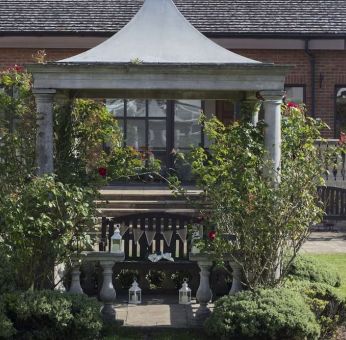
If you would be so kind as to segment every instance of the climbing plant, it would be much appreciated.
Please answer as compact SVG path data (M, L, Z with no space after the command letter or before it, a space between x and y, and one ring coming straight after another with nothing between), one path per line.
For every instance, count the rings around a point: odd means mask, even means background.
M71 98L57 103L54 108L54 156L55 174L51 176L37 177L36 172L35 146L37 127L35 100L32 91L32 77L22 67L15 65L0 72L0 241L0 250L4 252L16 274L16 282L19 288L26 289L30 287L41 288L52 285L52 271L54 264L67 261L74 252L86 249L89 243L88 235L95 223L94 218L97 214L94 203L98 195L98 189L110 179L125 178L136 173L142 169L143 163L140 153L132 148L124 147L121 132L111 114L101 101Z

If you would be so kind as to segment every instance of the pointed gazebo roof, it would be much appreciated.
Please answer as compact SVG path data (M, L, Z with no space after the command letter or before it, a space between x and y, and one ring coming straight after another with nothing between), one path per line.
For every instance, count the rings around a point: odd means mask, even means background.
M81 54L59 61L66 63L110 63L114 64L135 62L149 64L260 64L259 62L236 54L218 45L203 35L188 22L179 11L172 0L145 0L144 5L128 24L113 36L99 45Z
M218 99L243 98L244 93L263 90L283 90L285 75L290 67L260 62L240 56L216 44L196 30L182 15L171 0L145 0L144 5L129 23L121 30L113 36L99 45L81 54L62 60L45 64L32 64L27 67L33 73L35 91L67 92L76 96L111 98L195 99Z

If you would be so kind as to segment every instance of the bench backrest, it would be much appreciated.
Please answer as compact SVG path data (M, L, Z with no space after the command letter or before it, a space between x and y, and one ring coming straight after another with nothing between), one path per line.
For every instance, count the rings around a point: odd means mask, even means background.
M195 223L195 219L190 216L184 216L177 214L163 213L150 213L130 215L119 217L102 219L102 227L100 247L100 251L110 251L110 240L117 225L119 225L122 232L123 248L125 255L125 260L133 259L134 260L144 260L148 258L148 255L155 253L170 253L174 259L188 260L188 250L189 246L187 238L188 225ZM140 236L138 242L135 240Z

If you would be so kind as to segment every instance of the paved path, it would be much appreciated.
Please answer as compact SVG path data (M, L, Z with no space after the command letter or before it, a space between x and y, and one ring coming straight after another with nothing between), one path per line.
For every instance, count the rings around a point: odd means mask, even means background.
M189 328L202 327L203 321L196 318L196 312L199 306L194 299L192 305L182 305L178 304L178 297L169 295L151 296L150 295L143 298L143 303L140 305L128 305L125 298L118 298L122 302L116 306L117 320L120 320L124 322L124 326L139 327L159 327L182 328ZM214 305L210 305L211 310Z
M306 253L346 253L346 232L315 232L311 234L309 239L303 246L301 252Z

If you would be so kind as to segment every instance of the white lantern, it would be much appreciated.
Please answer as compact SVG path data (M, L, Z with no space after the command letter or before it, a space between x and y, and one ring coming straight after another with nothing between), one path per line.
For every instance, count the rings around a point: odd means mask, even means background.
M182 287L179 291L179 304L191 304L191 289L188 287L187 280L188 279L184 279L184 281L182 285Z
M117 225L115 231L114 229L114 233L111 238L111 252L114 253L122 253L122 238L120 232L119 225Z
M129 290L129 304L140 304L141 302L141 290L135 278L134 281L132 284L132 285Z

